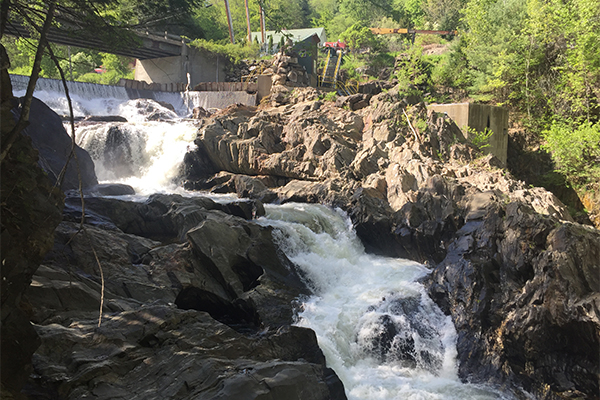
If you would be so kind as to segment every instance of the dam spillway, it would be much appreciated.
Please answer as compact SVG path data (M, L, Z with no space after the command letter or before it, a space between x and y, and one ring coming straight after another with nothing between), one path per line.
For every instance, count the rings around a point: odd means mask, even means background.
M176 113L181 117L186 117L190 115L195 107L201 107L207 110L212 109L221 109L233 104L256 105L258 95L241 91L208 91L204 92L196 91L171 92L137 89L127 87L83 82L67 81L67 85L73 104L75 117L84 117L90 115L117 115L118 106L126 101L134 99L149 99L170 104L174 107ZM39 78L36 84L34 96L45 102L60 115L68 115L68 107L62 81L57 79ZM19 98L24 95L29 81L29 76L10 74L14 95Z

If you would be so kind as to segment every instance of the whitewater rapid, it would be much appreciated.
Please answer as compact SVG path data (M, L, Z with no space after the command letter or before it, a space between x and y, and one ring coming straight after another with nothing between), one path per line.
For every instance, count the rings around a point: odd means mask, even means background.
M329 366L334 369L344 384L350 400L381 400L404 399L424 400L445 399L452 400L509 398L490 388L462 383L457 376L456 351L456 332L449 316L445 316L427 295L423 286L416 281L429 272L423 265L406 260L382 257L366 254L352 227L352 223L344 212L319 205L290 203L282 205L266 205L266 217L260 219L259 224L275 226L274 237L288 258L300 267L314 295L301 301L297 325L314 329Z
M266 215L256 221L261 224L273 226L274 238L282 250L302 271L304 280L314 294L299 300L296 325L314 329L329 366L334 369L343 382L349 400L420 400L507 399L512 398L490 387L462 383L457 375L456 346L457 335L451 320L431 300L418 280L429 272L423 265L406 260L367 255L353 229L351 221L343 211L320 205L291 203L282 205L265 205ZM192 121L182 119L183 110L173 112L159 105L155 107L168 121L151 121L145 111L120 95L78 99L78 113L85 115L119 115L127 118L127 122L80 125L76 132L78 143L91 154L100 181L125 183L134 187L139 196L158 192L197 195L183 190L176 181L185 153L193 148L198 126ZM49 91L43 96L57 113L64 114L65 103L56 92Z

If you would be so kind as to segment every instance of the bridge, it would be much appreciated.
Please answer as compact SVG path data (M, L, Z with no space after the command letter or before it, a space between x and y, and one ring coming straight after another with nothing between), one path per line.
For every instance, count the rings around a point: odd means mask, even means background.
M135 43L129 43L125 46L115 46L115 43L108 43L100 38L95 38L88 35L78 34L77 30L63 30L52 27L49 32L47 37L49 42L57 44L82 48L94 49L103 52L125 56L142 60L178 56L185 52L184 48L186 47L185 40L179 36L167 34L163 36L142 32L131 31L135 34ZM6 33L13 36L27 38L31 37L29 30L22 25L17 23L9 23L6 27Z
M129 57L137 59L135 70L135 79L150 84L172 85L193 87L202 82L219 82L225 79L227 63L226 59L217 55L209 55L189 46L186 39L166 33L162 36L145 32L128 31L133 34L133 40L121 37L121 42L106 40L106 35L91 36L80 29L61 29L51 27L47 36L49 42L57 44L97 50L103 52ZM5 33L13 36L27 38L31 37L29 30L19 23L12 22L7 24Z

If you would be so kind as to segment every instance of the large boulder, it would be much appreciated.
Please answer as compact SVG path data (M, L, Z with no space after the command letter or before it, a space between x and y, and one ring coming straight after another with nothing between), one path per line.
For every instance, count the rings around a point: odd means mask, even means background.
M91 397L99 399L144 399L148 398L211 399L215 398L316 400L345 399L343 387L333 371L325 367L323 355L317 345L314 333L307 329L291 327L253 336L244 335L215 320L207 313L192 310L186 311L163 305L150 305L108 316L99 328L96 320L81 320L66 326L55 324L37 326L43 343L35 356L36 371L42 378L33 382L31 390L52 390L59 398L72 399Z
M81 185L84 189L98 184L93 161L86 151L73 143L72 139L66 131L59 116L44 103L36 98L32 98L30 114L30 123L23 133L32 138L32 144L39 152L39 164L55 184L64 168L67 168L60 186L63 191L71 189L79 189L81 179ZM15 114L17 118L20 113L19 108L15 108ZM70 156L72 149L75 153L74 157Z
M457 346L461 376L476 381L510 382L540 398L589 397L598 392L600 319L597 309L600 299L600 232L592 228L570 223L560 223L554 218L537 214L532 207L522 203L510 203L505 207L502 197L492 193L483 193L472 200L465 223L457 233L456 238L448 247L446 258L434 270L428 285L431 295L452 317L459 333Z
M144 202L132 202L111 198L86 197L85 202L85 219L87 223L94 225L101 226L105 229L119 229L126 233L162 241L183 241L188 230L195 226L206 218L208 211L216 210L246 219L251 219L265 214L261 201L251 200L241 200L223 204L204 197L187 198L177 195L156 194L151 196ZM81 200L77 197L68 197L65 201L65 219L75 222L80 221L82 212Z
M292 179L313 180L338 177L346 171L356 156L357 143L362 136L363 120L358 114L331 106L326 107L330 112L324 112L320 102L304 102L289 106L283 116L278 112L267 110L257 112L241 108L217 115L200 130L195 142L197 148L186 155L183 168L189 187L205 188L203 182L210 179L213 174L225 171L236 174L255 175L267 175Z
M185 198L175 195L154 195L144 203L132 203L113 199L86 198L86 217L83 227L79 222L81 214L77 199L68 199L65 221L57 228L54 247L38 270L25 297L41 339L41 346L33 359L38 378L29 382L27 394L51 391L61 398L147 398L149 394L182 399L222 397L256 399L345 399L343 385L335 373L327 367L313 331L293 326L293 300L309 293L292 264L275 246L270 228L251 222L254 216L264 213L259 202L247 201L220 204L206 198Z

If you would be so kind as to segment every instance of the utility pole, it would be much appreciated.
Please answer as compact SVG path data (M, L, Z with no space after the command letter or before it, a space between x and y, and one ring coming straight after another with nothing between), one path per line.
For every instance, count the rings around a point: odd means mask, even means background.
M263 45L265 45L266 41L265 16L263 7L260 1L259 3L260 25L262 40Z
M225 4L226 11L229 30L230 40L232 44L235 43L234 34L233 30L231 14L228 0L224 0Z
M250 17L248 0L245 0L245 5L247 22L248 40L248 41L249 46L252 42L251 30L250 21Z

